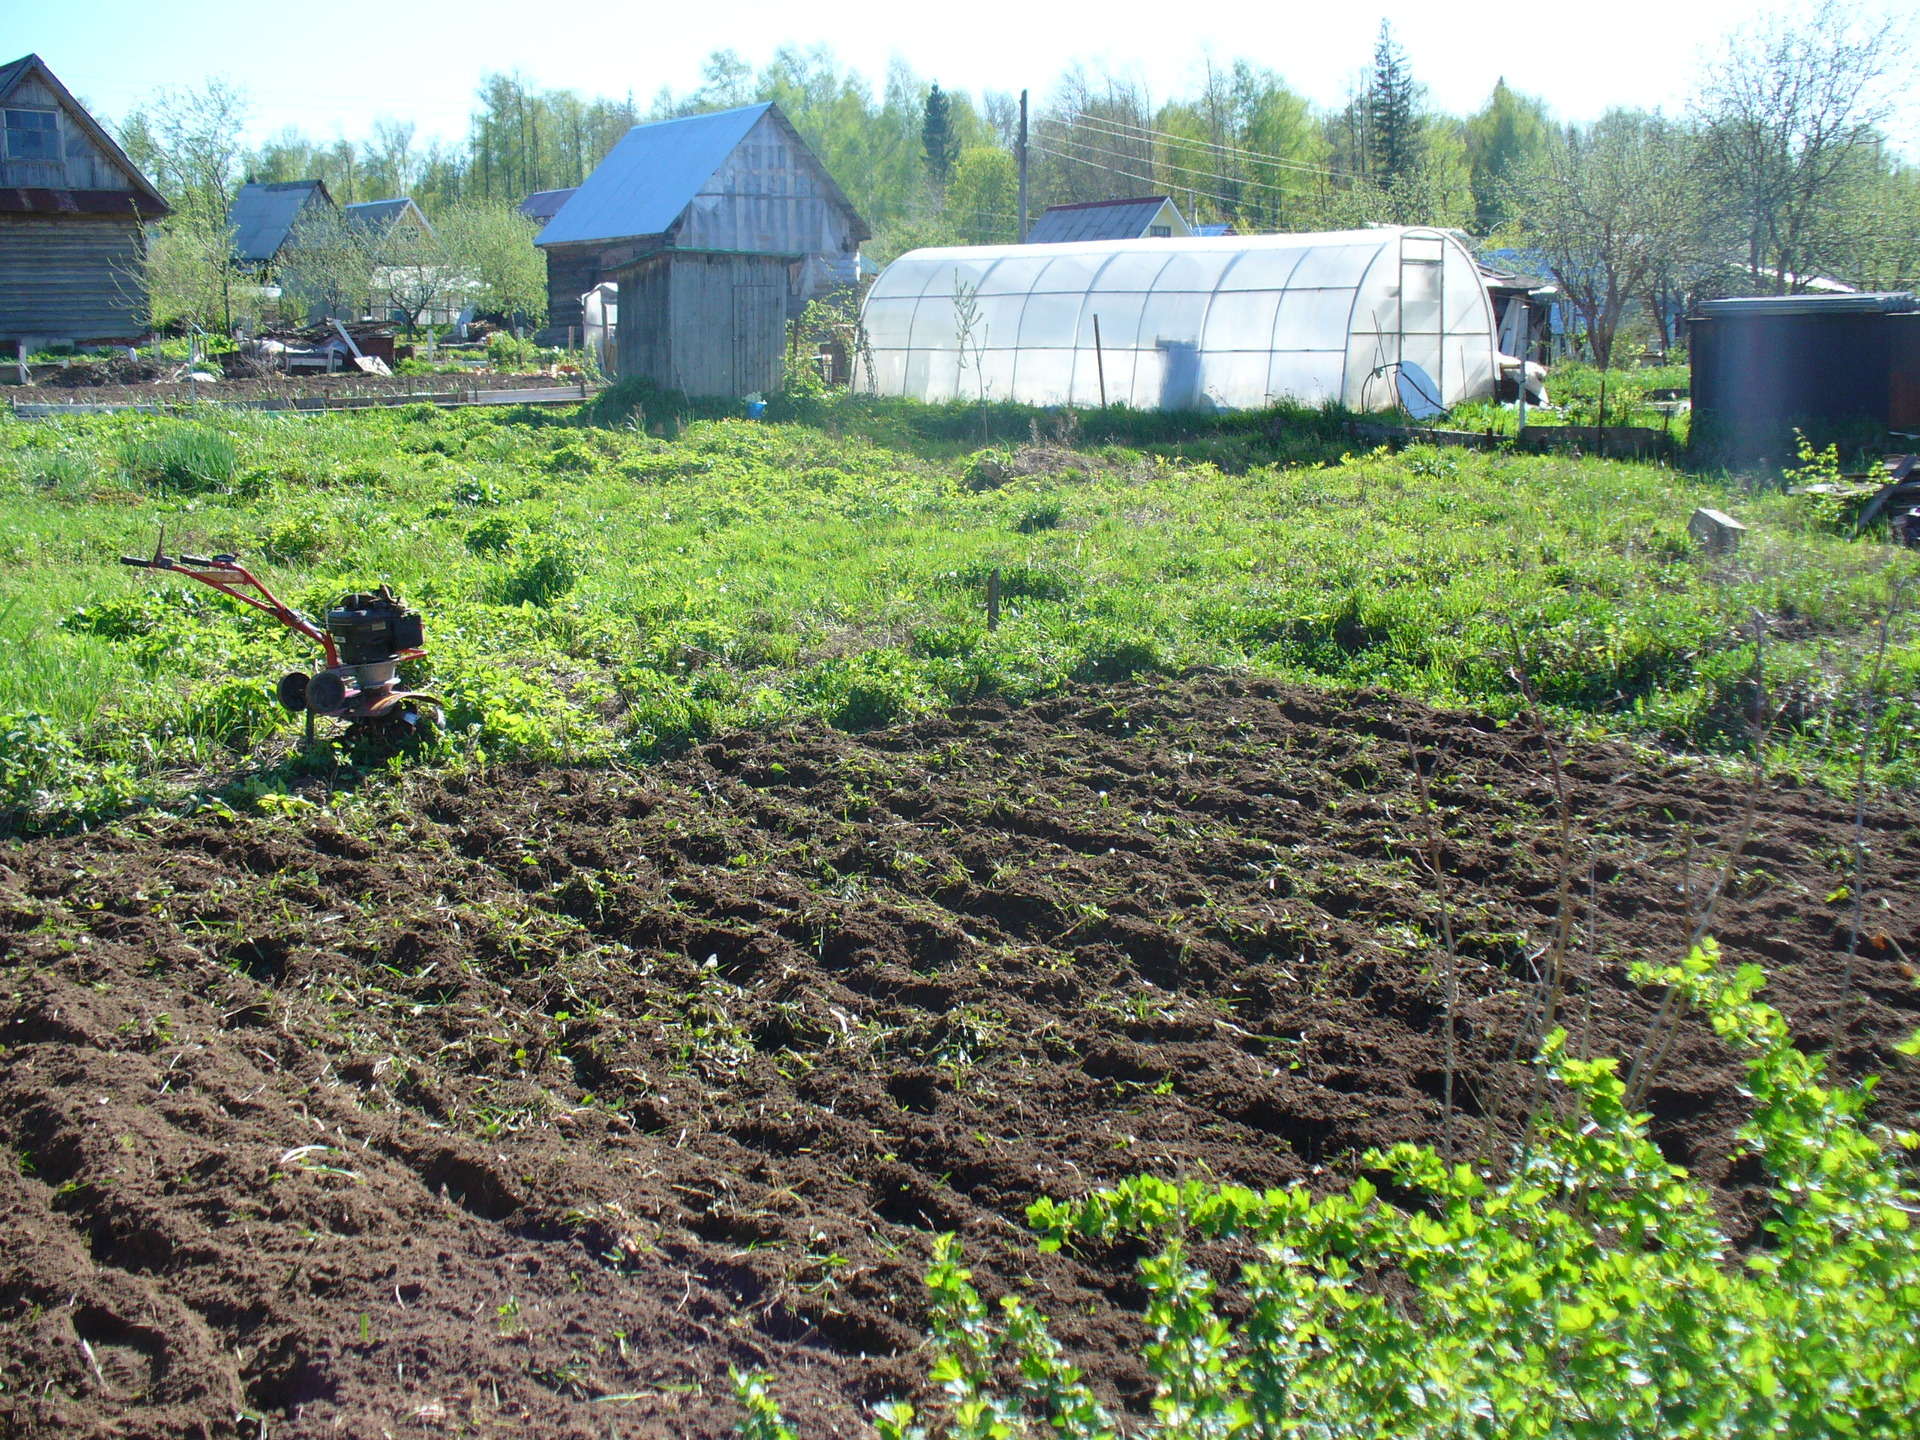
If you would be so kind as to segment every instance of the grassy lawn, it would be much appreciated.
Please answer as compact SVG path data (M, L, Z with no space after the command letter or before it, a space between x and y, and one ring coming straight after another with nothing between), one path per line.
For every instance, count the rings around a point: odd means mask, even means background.
M1866 694L1876 692L1868 768L1880 783L1913 784L1920 649L1897 606L1884 661L1874 658L1908 556L1828 532L1801 501L1646 465L1426 449L1346 455L1324 416L1235 417L1181 435L1158 417L1087 426L1078 443L979 448L969 416L827 402L806 406L807 423L668 422L673 438L573 415L407 410L331 415L108 416L0 424L0 808L20 817L109 812L138 796L220 788L230 804L284 791L298 726L270 698L277 675L312 659L305 643L189 581L121 569L114 556L149 551L164 524L169 550L236 551L303 611L385 579L426 614L429 656L414 679L444 697L449 725L439 758L523 756L646 760L712 731L815 715L860 728L986 693L1019 696L1156 669L1223 665L1338 686L1377 686L1508 715L1526 704L1517 674L1568 724L1723 755L1747 751L1756 673L1764 678L1772 763L1844 784L1858 762ZM1737 559L1703 558L1686 538L1686 516L1702 502L1731 509L1752 528ZM986 582L998 568L1004 602L998 631L986 629Z

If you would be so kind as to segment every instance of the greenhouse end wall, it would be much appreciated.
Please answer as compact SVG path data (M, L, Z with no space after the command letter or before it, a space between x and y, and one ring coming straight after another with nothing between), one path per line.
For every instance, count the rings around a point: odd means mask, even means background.
M1414 362L1435 379L1445 405L1492 395L1497 374L1492 306L1478 267L1455 238L1429 229L1383 228L1322 234L1132 240L916 250L898 258L877 279L862 310L867 354L858 381L875 393L929 401L1004 400L1043 406L1115 403L1146 409L1251 409L1282 400L1373 410L1395 405L1394 366Z

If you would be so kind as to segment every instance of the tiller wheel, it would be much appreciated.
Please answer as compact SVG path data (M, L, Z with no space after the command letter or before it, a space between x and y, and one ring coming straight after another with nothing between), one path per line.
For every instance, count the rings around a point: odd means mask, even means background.
M399 688L398 664L423 655L423 619L383 585L374 593L349 593L326 612L324 629L290 608L230 553L206 557L164 553L164 533L152 557L120 556L123 565L180 573L274 617L287 628L319 644L327 664L316 672L293 671L283 676L275 687L278 700L290 712L338 719L363 732L401 736L436 727L441 719L438 701L431 695Z

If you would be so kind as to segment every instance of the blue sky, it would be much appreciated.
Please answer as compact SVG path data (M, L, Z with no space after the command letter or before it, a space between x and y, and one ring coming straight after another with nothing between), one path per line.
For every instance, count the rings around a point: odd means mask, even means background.
M731 0L711 6L647 3L561 7L482 0L338 0L246 6L202 0L0 0L0 61L34 50L88 103L115 119L160 84L191 86L218 74L247 91L255 140L292 124L321 139L363 136L381 116L413 122L421 139L463 135L476 84L486 72L518 70L538 86L635 97L644 106L660 88L692 89L708 52L730 46L757 67L781 44L825 45L878 86L891 60L902 60L919 76L954 89L1045 90L1073 61L1105 65L1145 83L1156 98L1197 87L1209 55L1218 63L1241 57L1269 66L1319 105L1339 104L1367 63L1381 18L1388 18L1436 107L1461 113L1477 108L1502 74L1514 88L1544 97L1561 118L1585 121L1615 104L1682 111L1694 79L1726 34L1761 8L1736 0L1609 0L1605 6L1275 3L1222 0L1195 8L1117 0L1101 5L974 0L954 5L810 5ZM1920 126L1904 121L1900 145L1914 155ZM1772 8L1789 15L1809 12L1812 0L1787 0ZM1907 15L1920 14L1914 0L1896 0Z

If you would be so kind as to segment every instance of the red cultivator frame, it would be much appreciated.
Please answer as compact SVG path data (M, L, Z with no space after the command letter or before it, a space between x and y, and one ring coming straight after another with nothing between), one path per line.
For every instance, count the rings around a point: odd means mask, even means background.
M328 611L323 628L287 606L232 554L168 556L164 551L164 531L152 557L120 556L122 565L180 573L267 614L321 647L327 664L317 672L290 671L276 686L277 699L292 713L332 717L365 729L393 728L402 734L438 724L439 705L432 696L399 688L398 664L423 655L423 621L383 584L377 592L349 594Z

